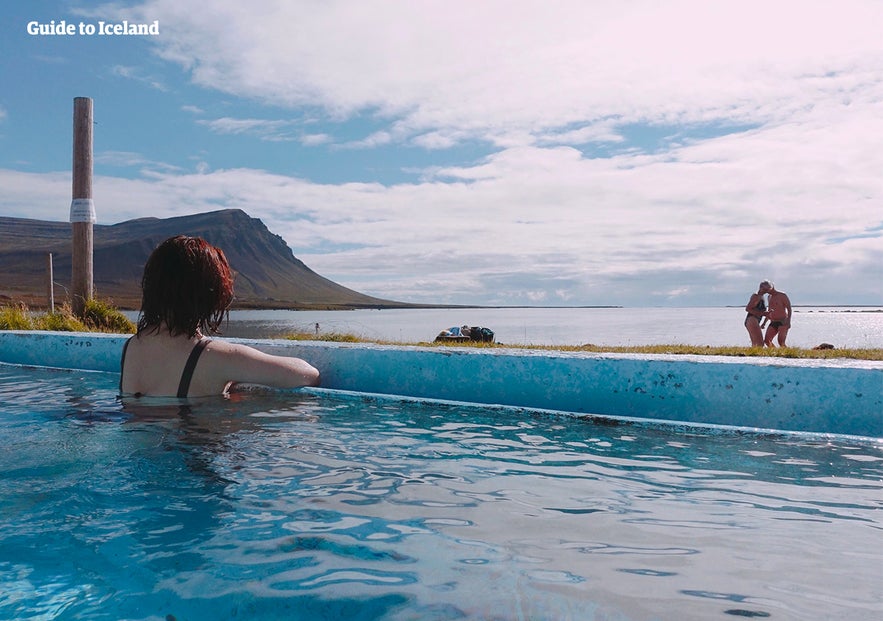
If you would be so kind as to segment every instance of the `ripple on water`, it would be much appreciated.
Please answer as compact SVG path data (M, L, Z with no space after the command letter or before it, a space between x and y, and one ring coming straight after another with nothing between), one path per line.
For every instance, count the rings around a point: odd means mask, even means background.
M115 400L115 378L109 375L1 368L0 376L0 534L0 617L15 618L279 618L347 618L357 614L366 619L669 618L874 618L879 612L880 494L883 489L883 447L879 442L785 434L757 435L666 426L611 427L588 420L518 411L259 392L156 415L125 410Z

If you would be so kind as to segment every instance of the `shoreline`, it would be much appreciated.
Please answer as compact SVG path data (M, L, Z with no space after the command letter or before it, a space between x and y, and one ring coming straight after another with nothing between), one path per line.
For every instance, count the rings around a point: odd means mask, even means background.
M247 299L238 301L228 310L233 311L341 311L364 310L428 310L485 309L489 310L522 309L555 309L560 310L575 309L629 309L627 310L680 308L687 309L740 309L744 306L731 304L691 306L668 305L632 306L616 304L544 305L522 304L463 304L417 303L406 302L339 304L335 303L305 303ZM883 302L876 304L861 303L857 304L816 304L808 303L792 305L796 312L806 312L802 309L817 309L808 312L855 312L883 313ZM45 312L48 308L45 294L10 292L0 293L0 307L5 306L24 304L31 310ZM96 298L105 300L121 311L136 312L140 310L140 299L130 298L105 298L99 295ZM64 302L58 300L57 305Z
M737 308L709 307L699 310L676 308L655 308L635 309L603 307L450 307L396 308L382 313L375 306L367 308L346 308L354 312L345 313L334 310L270 310L234 309L221 329L222 336L244 338L279 338L294 335L311 340L414 344L431 342L447 326L485 326L495 332L495 342L514 346L566 350L614 351L623 347L655 347L654 351L704 353L712 351L729 355L757 355L749 346L742 327L743 311ZM796 308L795 322L800 321L788 343L797 352L810 351L819 346L834 347L833 355L853 357L849 350L883 350L883 315L874 308L828 308ZM84 326L62 324L55 315L47 316L35 311L7 308L0 316L0 329L86 330ZM126 332L133 328L95 325L91 328ZM761 350L759 356L783 357L783 351ZM138 311L120 312L130 321L137 321Z

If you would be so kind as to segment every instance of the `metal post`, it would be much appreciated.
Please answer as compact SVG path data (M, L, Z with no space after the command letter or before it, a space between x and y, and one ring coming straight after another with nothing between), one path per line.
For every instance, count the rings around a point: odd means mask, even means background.
M72 259L71 304L75 315L82 316L86 301L93 299L93 225L96 219L92 195L93 149L93 103L91 98L77 97L74 101L73 137L72 196L70 212L70 221L72 225Z
M53 264L53 260L52 253L48 253L47 260L47 273L48 281L47 285L48 307L50 313L55 313L54 304L54 287Z

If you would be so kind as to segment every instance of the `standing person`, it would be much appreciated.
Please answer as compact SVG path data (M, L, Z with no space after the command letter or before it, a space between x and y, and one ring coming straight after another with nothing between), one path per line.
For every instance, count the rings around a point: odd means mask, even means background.
M747 313L744 324L749 334L752 347L762 347L764 343L763 333L760 324L761 320L767 315L764 299L764 295L769 292L771 285L767 280L760 283L757 293L753 293L745 309Z
M166 240L153 251L145 266L142 281L142 306L136 334L125 342L121 359L120 393L132 396L196 397L225 394L233 383L249 383L281 388L293 388L319 384L319 371L300 358L269 355L244 345L206 338L209 334L217 334L233 298L233 276L223 251L198 237L176 236Z
M789 297L783 292L776 290L773 284L770 283L769 299L768 303L769 307L768 315L770 322L767 328L764 341L767 347L773 347L773 338L777 336L777 342L779 347L785 347L786 343L786 338L791 325L792 308Z

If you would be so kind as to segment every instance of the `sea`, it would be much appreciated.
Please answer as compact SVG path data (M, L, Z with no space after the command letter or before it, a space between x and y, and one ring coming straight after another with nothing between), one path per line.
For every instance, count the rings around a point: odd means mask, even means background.
M274 338L297 332L321 335L330 333L351 334L362 338L397 343L415 343L432 341L442 330L462 325L487 327L494 332L496 343L519 345L567 345L634 346L647 345L750 346L750 341L744 325L745 312L742 307L641 308L555 307L508 307L500 308L366 309L339 311L246 310L231 311L228 323L222 327L224 336L247 338ZM789 346L808 348L827 343L839 348L883 348L883 307L802 307L795 307L787 342Z

